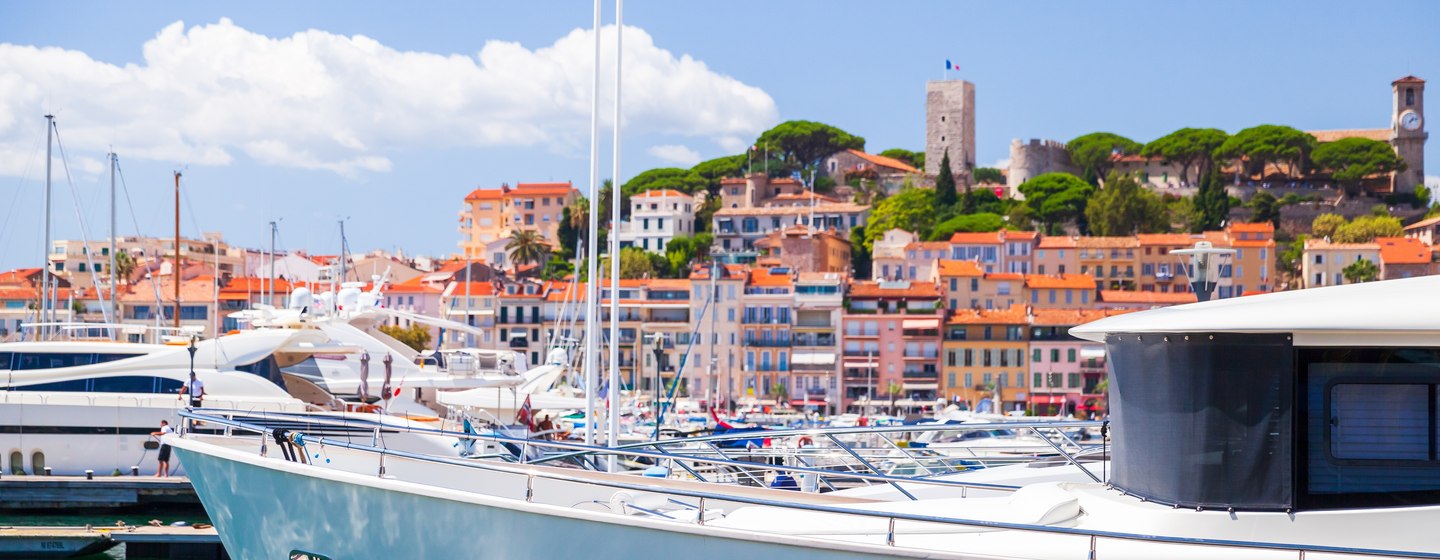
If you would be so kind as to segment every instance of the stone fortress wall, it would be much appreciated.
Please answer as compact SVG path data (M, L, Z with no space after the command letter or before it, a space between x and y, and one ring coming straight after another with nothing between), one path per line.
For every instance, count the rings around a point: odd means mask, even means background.
M1065 172L1078 175L1080 171L1071 161L1064 143L1046 139L1031 139L1026 142L1016 139L1011 142L1009 154L1010 163L1007 181L1007 187L1011 196L1017 199L1023 199L1023 195L1018 190L1019 185L1036 176L1052 172Z

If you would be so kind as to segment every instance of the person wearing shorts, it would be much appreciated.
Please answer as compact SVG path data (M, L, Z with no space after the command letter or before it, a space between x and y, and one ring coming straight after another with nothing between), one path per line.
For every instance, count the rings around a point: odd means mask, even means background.
M169 465L171 453L171 445L164 444L162 439L158 460L157 477L168 477L170 470ZM150 434L153 437L161 438L165 435L173 433L172 428L168 425L168 421L162 420L160 423L160 429Z

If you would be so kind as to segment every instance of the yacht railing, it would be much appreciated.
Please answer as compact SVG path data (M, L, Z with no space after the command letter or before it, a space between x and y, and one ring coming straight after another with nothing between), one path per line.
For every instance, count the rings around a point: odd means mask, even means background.
M537 470L502 461L481 461L421 454L327 438L306 436L304 442L378 454L379 462L377 476L385 477L385 457L390 457L515 475L525 479L524 502L534 502L534 482L540 479L671 496L670 502L696 511L695 524L705 525L707 503L740 504L847 516L858 519L878 519L886 522L885 545L919 553L930 548L901 546L896 539L910 534L897 530L897 522L973 527L1073 537L1088 549L1088 559L1098 559L1099 544L1106 541L1136 542L1149 544L1291 553L1301 560L1312 554L1424 559L1440 559L1440 553L1386 549L1142 534L1023 523L867 510L840 506L765 498L736 493L709 492L604 478ZM234 429L266 434L270 428L229 417L234 411L184 410L181 416L190 420L225 426L227 435ZM271 420L284 417L303 422L346 425L354 422L290 415L267 415ZM595 453L654 455L649 452L626 449L590 448ZM562 443L488 436L482 439L508 440L550 445ZM906 482L940 482L926 479L907 479ZM695 500L694 505L672 498L679 497ZM399 431L431 432L435 430L416 429ZM637 509L660 518L668 516ZM563 443L562 447L588 447ZM934 533L922 530L919 534ZM1005 423L1010 426L1023 423Z

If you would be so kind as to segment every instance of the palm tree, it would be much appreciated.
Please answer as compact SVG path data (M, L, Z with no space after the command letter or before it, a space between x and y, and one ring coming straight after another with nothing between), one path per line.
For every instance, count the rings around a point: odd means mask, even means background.
M577 196L569 206L570 227L577 231L583 232L587 230L589 217L589 200L583 197Z
M513 232L509 242L505 245L511 260L517 270L521 266L527 264L538 265L544 263L548 256L550 248L538 231L528 230L518 230Z
M896 402L898 398L904 391L903 386L892 381L887 386L885 391L890 400L890 413L892 416L896 414Z
M133 257L126 251L122 249L116 252L115 257L115 272L120 283L124 284L128 284L130 275L133 273L136 263Z

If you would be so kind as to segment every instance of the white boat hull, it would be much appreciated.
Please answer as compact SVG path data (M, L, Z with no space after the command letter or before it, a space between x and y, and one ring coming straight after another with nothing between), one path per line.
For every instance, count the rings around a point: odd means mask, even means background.
M177 452L190 467L190 477L229 554L236 559L288 558L298 550L334 558L622 558L667 553L682 554L688 560L733 560L737 558L836 559L885 558L992 558L927 551L900 550L867 544L836 542L679 523L502 498L263 458L243 452L188 439L176 441Z

